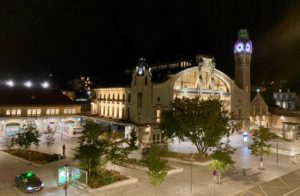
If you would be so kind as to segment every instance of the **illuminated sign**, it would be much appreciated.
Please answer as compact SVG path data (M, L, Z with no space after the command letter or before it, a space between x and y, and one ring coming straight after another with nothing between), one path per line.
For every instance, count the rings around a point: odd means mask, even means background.
M67 183L68 181L69 183L69 168L65 167L62 167L58 169L58 180L57 178L58 185L63 185Z

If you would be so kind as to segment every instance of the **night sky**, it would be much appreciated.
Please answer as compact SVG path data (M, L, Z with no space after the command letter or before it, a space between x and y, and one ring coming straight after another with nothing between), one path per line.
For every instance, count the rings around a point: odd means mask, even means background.
M58 78L70 78L85 75L94 76L97 81L121 81L124 69L136 66L139 57L145 57L150 65L175 61L181 59L194 59L197 53L215 56L217 68L232 76L234 72L233 45L237 38L238 29L244 28L248 29L253 44L254 50L252 65L252 82L267 80L278 80L286 79L297 82L300 75L300 5L296 0L176 0L145 1L141 0L103 1L29 0L8 0L0 2L0 80L7 77L21 76L46 76L51 73Z

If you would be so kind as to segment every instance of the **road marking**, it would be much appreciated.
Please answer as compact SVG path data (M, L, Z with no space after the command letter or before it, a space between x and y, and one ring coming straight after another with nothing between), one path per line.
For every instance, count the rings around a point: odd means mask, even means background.
M300 187L299 187L295 189L283 195L283 196L287 196L292 193L300 189Z
M269 196L268 195L259 184L259 189L263 192L265 196Z
M278 179L288 188L291 188L286 182L279 177Z

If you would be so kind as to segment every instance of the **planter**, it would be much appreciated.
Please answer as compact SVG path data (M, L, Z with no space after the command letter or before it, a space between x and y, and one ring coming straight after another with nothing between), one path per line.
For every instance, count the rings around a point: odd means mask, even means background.
M113 184L106 185L98 188L92 189L94 188L89 188L88 191L89 192L93 193L94 192L107 190L114 189L118 187L120 187L126 185L133 184L138 182L138 179L130 176L126 176L128 179L112 183Z
M55 161L50 162L45 164L38 164L33 162L20 157L9 153L7 152L3 152L5 151L0 150L0 154L1 153L14 158L26 163L29 164L39 167L44 166L50 165L60 162L65 159L65 158Z

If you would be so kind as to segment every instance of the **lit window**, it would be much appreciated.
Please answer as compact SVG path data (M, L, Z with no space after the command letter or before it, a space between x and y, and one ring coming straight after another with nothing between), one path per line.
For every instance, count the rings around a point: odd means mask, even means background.
M160 121L161 114L161 110L157 110L156 117L157 115L157 123L161 122Z
M55 109L55 114L58 115L59 113L59 109Z
M72 114L75 114L76 112L76 110L74 109L72 109Z
M69 109L64 109L64 114L67 114L68 110Z
M36 114L36 109L32 109L32 116L35 116Z
M39 116L41 115L41 109L37 109L36 113L38 117Z
M51 114L51 110L49 109L47 109L46 112L47 115L50 115Z
M51 109L51 115L54 115L55 113L55 109Z
M14 109L12 109L11 113L12 115L16 115L16 110Z
M6 115L10 115L10 110L6 110Z
M32 110L30 109L27 110L27 115L30 116L31 116L32 112Z
M21 109L17 109L17 116L20 116L21 114Z

